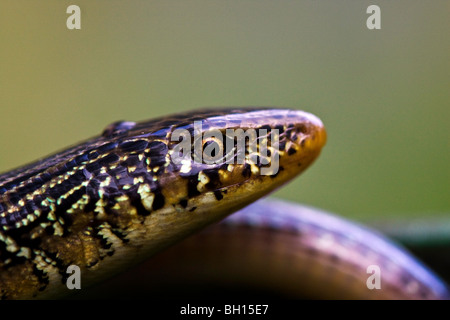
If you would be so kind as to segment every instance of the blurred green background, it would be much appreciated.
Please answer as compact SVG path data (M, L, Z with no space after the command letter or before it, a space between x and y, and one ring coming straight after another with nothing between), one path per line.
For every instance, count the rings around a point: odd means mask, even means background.
M450 36L450 1L338 1L334 0L260 1L241 0L219 1L1 1L0 6L0 172L31 161L101 132L106 125L118 120L142 120L170 113L207 106L282 106L303 109L319 116L326 125L329 139L321 157L304 175L276 193L278 197L312 205L353 218L366 219L450 214ZM381 7L381 30L367 30L367 7L373 3ZM66 7L76 3L81 9L81 30L68 30Z

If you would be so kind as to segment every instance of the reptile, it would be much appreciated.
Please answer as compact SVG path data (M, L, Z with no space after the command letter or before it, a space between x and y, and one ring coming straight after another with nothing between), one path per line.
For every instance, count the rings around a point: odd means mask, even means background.
M289 288L290 292L314 293L317 297L445 299L449 296L446 286L433 272L402 249L368 230L317 211L280 203L257 201L301 173L315 161L326 141L326 131L320 119L307 112L289 109L252 107L202 109L141 122L119 121L108 126L102 134L30 164L0 175L0 297L4 299L59 298L72 294L68 287L69 267L76 266L80 269L83 287L93 286L146 261L155 262L144 270L155 276L148 288L157 288L157 282L170 267L159 263L167 252L169 261L188 252L185 247L191 248L193 265L208 252L211 257L209 269L233 270L232 279L240 272L245 278L263 282L264 276L254 270L263 270L265 263L287 254L291 263L266 277L270 281ZM360 274L372 262L383 267L383 290L369 290L366 284L367 273ZM176 264L183 280L189 274L194 280L197 269L197 280L208 274L208 268L189 267L189 261ZM261 250L259 260L244 260L246 268L237 268L232 262ZM277 276L287 273L304 280L295 286ZM185 238L184 247L172 246ZM251 246L248 254L244 253L245 242ZM237 210L236 215L216 224ZM240 244L233 239L244 238Z

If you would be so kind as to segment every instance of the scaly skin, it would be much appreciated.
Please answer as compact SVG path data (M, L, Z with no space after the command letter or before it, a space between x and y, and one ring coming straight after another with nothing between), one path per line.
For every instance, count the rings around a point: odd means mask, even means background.
M139 123L122 122L111 125L99 136L24 167L0 175L0 297L8 299L44 298L62 297L71 291L66 288L67 269L71 264L80 267L83 286L99 282L149 257L208 225L219 220L274 190L300 173L315 160L326 140L325 130L320 120L310 114L296 110L249 108L196 111ZM226 129L278 129L280 134L279 170L263 176L261 170L269 166L246 154L243 164L205 164L192 157L182 163L173 162L177 141L170 141L173 130L182 128L193 131L194 121L202 121L203 132L216 129L224 133ZM259 142L269 137L260 135ZM210 143L206 138L201 144Z

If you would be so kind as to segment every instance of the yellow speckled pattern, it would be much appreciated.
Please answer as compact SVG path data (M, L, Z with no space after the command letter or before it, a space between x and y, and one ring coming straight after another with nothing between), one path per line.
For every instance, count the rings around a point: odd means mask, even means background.
M80 267L84 286L95 283L145 259L207 225L219 220L272 191L304 170L315 160L326 140L325 130L320 120L312 115L298 110L253 108L230 108L226 109L204 110L170 116L145 122L118 122L107 127L101 135L34 163L0 175L0 297L8 299L60 297L70 293L65 284L67 267L74 264ZM279 155L278 169L267 175L262 174L262 169L271 165L263 162L261 155L254 157L246 153L244 163L200 163L192 157L181 163L174 163L177 142L170 138L175 129L184 129L192 133L195 120L202 123L201 146L206 145L212 141L202 136L213 129L227 135L226 129L265 129L266 134L257 136L258 144L269 142L271 154ZM276 129L279 134L279 146L272 145L270 131ZM236 148L234 139L226 141ZM193 149L196 142L194 138L191 142Z

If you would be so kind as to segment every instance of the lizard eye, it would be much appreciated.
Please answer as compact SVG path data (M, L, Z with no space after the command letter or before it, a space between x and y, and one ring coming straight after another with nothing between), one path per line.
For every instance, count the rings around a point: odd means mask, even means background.
M221 136L218 137L214 136L210 136L212 137L207 137L203 139L202 143L203 157L203 163L209 164L213 164L216 163L222 159L224 155L224 146L223 141Z

